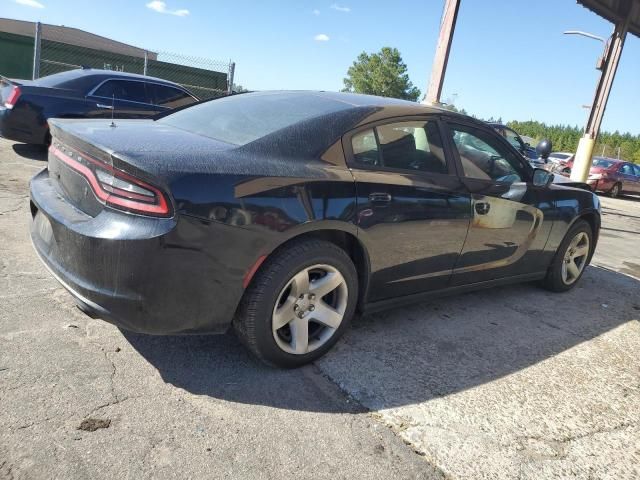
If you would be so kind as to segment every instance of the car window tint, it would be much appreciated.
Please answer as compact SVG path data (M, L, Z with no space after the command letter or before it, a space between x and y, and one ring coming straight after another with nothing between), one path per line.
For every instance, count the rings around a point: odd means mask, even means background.
M144 82L119 80L109 80L99 87L93 95L97 96L109 98L115 97L115 99L145 103L150 103L149 99L148 99Z
M517 149L520 150L523 148L523 144L521 143L519 138L517 134L513 131L505 128L504 133L505 131L504 136L509 143Z
M460 158L465 176L471 178L500 181L510 183L522 181L526 176L525 168L519 158L514 154L494 136L484 131L470 127L451 126L454 143Z
M195 102L194 98L181 90L173 87L151 83L147 85L147 89L150 90L150 95L153 100L153 103L167 108L178 108Z
M635 175L639 177L640 177L640 166L636 165L633 166L635 173Z
M364 166L380 166L380 161L378 147L373 128L354 134L351 141L355 162Z
M410 121L381 125L376 128L383 163L385 167L434 173L447 174L448 170L442 147L442 141L437 122L431 121Z

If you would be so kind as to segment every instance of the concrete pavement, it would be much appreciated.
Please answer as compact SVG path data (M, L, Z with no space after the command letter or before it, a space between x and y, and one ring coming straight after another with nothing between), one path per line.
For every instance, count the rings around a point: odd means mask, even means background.
M594 261L578 288L565 295L552 294L530 285L511 286L439 300L358 319L333 352L312 366L294 371L274 371L251 360L232 335L213 337L149 337L122 332L109 324L84 316L38 261L29 242L27 180L43 166L41 151L0 140L0 451L0 478L443 478L640 478L640 435L638 423L640 395L640 254L637 247L640 230L640 200L603 198L604 214L601 242ZM108 420L108 426L91 431L79 429L85 419Z

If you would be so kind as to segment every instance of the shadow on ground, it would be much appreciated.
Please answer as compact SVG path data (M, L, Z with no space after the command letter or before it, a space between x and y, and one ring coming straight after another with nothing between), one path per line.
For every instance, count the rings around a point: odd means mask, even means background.
M47 161L48 154L46 146L40 145L23 144L19 143L12 144L12 148L16 154L26 159L42 161Z
M622 324L640 318L640 281L605 269L590 267L577 287L567 294L553 294L528 284L471 293L357 319L346 336L328 356L318 362L322 371L338 378L356 378L369 407L388 408L417 403L455 393L508 375L554 356L578 344L592 339ZM263 366L249 356L233 335L198 337L156 337L124 333L130 344L157 369L165 381L193 393L241 403L268 405L280 408L311 411L354 411L354 406L343 399L327 402L327 395L318 382L325 382L317 366L291 371L276 370Z

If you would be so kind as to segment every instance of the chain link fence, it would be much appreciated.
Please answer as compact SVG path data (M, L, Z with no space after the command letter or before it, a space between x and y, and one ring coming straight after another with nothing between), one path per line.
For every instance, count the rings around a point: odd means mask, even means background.
M232 90L235 65L231 60L222 61L205 58L187 56L175 53L152 51L129 45L73 28L41 24L32 24L34 28L33 47L33 79L77 68L92 68L110 70L139 74L159 78L180 84L200 99L216 98L230 94Z

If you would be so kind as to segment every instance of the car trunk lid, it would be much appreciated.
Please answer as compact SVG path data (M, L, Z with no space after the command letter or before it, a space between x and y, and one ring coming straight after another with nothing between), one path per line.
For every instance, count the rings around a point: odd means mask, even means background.
M62 196L78 209L92 216L96 216L107 206L139 214L158 216L170 216L172 212L169 185L172 178L210 160L216 151L223 151L233 146L151 121L143 120L126 121L118 119L114 122L102 120L56 120L50 120L52 143L49 154L50 180Z

